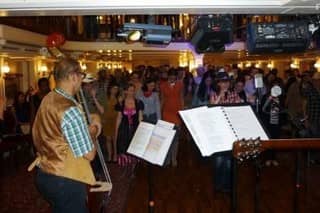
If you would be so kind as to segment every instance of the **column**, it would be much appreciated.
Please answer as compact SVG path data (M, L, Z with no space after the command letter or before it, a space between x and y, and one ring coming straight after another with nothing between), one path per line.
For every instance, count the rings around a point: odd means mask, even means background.
M203 62L204 54L200 54L196 53L193 49L192 52L193 60L190 60L189 62L189 66L190 70L203 66Z

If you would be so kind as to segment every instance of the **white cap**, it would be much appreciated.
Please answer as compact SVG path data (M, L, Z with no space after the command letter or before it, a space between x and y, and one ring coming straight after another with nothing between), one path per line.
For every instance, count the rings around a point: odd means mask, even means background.
M96 79L91 73L87 73L89 74L86 74L86 77L81 81L84 83L90 83L95 81Z

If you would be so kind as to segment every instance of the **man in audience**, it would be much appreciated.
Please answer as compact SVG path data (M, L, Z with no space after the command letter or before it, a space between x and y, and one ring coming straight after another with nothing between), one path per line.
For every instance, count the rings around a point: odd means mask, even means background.
M38 81L38 91L32 96L31 97L31 102L30 100L31 108L31 121L32 123L35 117L42 100L46 94L47 95L50 91L49 82L48 78L40 78Z

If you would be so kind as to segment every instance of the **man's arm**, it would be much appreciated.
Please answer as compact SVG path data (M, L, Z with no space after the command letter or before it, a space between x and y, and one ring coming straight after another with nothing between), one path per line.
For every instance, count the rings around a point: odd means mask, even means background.
M77 157L83 157L91 161L94 159L96 152L96 146L94 141L97 140L92 140L90 132L96 137L95 132L96 134L99 132L99 128L96 123L88 127L85 120L80 111L77 107L71 107L64 114L61 126L64 135L73 153Z

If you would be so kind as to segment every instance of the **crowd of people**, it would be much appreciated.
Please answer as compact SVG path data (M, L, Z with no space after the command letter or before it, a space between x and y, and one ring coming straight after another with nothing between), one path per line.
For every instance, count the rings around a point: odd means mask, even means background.
M23 127L27 124L32 127L32 132L35 148L40 159L37 165L36 183L40 192L53 206L54 211L59 212L63 209L76 210L85 213L85 200L86 194L84 185L77 181L70 181L64 172L68 167L68 158L65 158L66 153L72 152L76 157L82 157L91 162L95 156L97 141L103 146L106 160L133 170L139 159L125 153L140 121L155 123L160 119L174 123L177 131L165 163L174 167L178 165L177 157L180 136L184 127L177 111L188 108L206 105L250 104L273 140L283 136L282 130L287 129L290 134L286 137L319 137L320 131L320 83L319 72L306 71L302 73L297 70L285 70L282 78L278 76L278 70L274 69L267 71L253 67L243 70L229 66L220 67L210 66L200 67L195 70L195 75L186 68L165 66L158 67L144 66L139 66L131 73L119 69L112 71L105 68L98 69L97 78L83 72L77 61L70 59L64 59L56 65L53 73L56 83L56 88L50 90L48 78L39 78L37 91L29 90L25 93L19 91L14 99L8 100L4 97L0 97L0 130L1 136L8 134L30 134L31 130ZM215 185L218 190L230 190L232 159L231 152L221 152L212 156L216 176ZM99 115L93 123L87 125L83 114L83 106L79 108L79 98L78 93L82 90L85 98L86 107L91 115ZM77 197L67 193L62 196L56 185L63 182L66 192L78 191ZM279 165L271 152L265 165ZM257 86L257 75L262 76L263 85Z
M243 70L233 67L223 67L207 66L197 68L194 73L183 67L174 68L169 66L154 67L140 65L131 73L118 69L113 72L105 68L98 70L97 77L87 76L83 81L82 86L90 112L101 114L103 125L103 133L108 161L118 161L118 154L125 152L138 124L142 120L155 124L159 118L174 123L179 131L182 125L177 111L187 108L211 104L212 105L242 103L250 104L257 113L267 130L271 138L279 138L281 133L281 127L288 127L294 130L298 122L302 121L305 128L303 137L319 137L319 125L320 117L319 72L306 71L302 73L297 70L286 70L280 79L277 69L266 71L253 67ZM43 98L50 90L48 78L41 78L38 82L38 91L30 90L25 93L19 91L13 100L7 100L2 117L6 124L1 130L8 134L26 132L25 125L32 124L36 113ZM263 74L264 88L255 88L255 76L258 72ZM176 158L178 147L176 142L172 154L171 165L177 165ZM276 97L272 97L271 90L276 85L281 88L281 94ZM296 131L292 131L292 137L302 136Z

